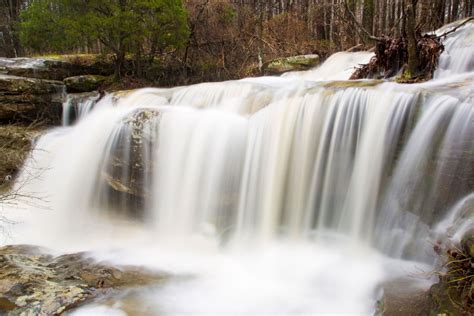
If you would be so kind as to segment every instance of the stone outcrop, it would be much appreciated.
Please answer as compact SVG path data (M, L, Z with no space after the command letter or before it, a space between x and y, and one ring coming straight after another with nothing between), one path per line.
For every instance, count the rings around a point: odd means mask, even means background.
M37 121L44 121L51 124L55 124L60 123L62 107L62 95L64 88L62 82L21 77L0 75L0 122L7 123L15 123L20 122L25 123L29 123Z
M319 55L313 54L311 55L302 55L282 58L278 58L270 61L264 64L263 69L265 74L276 75L291 71L297 71L308 70L320 64L320 59Z
M96 56L81 55L71 56L61 56L61 59L53 58L14 58L10 59L4 58L0 58L0 73L16 76L61 81L68 77L87 74L98 75L111 75L114 71L113 63L102 60Z
M34 139L44 131L44 128L31 126L11 125L6 125L4 126L0 126L0 187L8 186L23 164L29 153Z
M149 271L136 267L115 267L92 260L84 253L69 254L56 257L43 253L40 249L30 246L7 246L0 249L0 314L13 316L20 315L36 315L40 316L59 315L93 299L132 288L155 284L166 281L167 276Z
M89 92L97 90L100 86L106 79L106 77L97 75L83 75L79 76L69 77L64 79L64 83L68 92L74 92L72 93L83 92Z

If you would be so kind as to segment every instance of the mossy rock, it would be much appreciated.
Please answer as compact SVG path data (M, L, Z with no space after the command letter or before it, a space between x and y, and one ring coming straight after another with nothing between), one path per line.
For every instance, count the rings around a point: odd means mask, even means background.
M464 234L461 240L461 246L463 251L472 258L474 258L474 228L472 228Z
M77 76L71 77L64 79L64 83L68 92L90 92L96 90L106 81L106 77L97 75L83 75L81 76Z
M320 61L320 55L312 54L310 55L302 55L289 57L279 58L272 60L265 64L263 69L266 74L281 74L290 71L298 71L307 70L319 65Z

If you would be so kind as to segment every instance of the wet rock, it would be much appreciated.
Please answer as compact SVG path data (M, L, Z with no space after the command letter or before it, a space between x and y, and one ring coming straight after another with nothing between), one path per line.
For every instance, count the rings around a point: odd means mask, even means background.
M12 76L4 76L0 75L0 121L4 123L12 123L25 122L30 123L36 121L42 121L55 124L60 122L62 107L62 94L64 87L61 82Z
M123 214L133 215L132 218L141 218L144 207L144 198L149 195L148 191L149 187L146 183L147 179L151 179L153 167L152 148L154 146L157 128L157 124L159 124L160 113L155 110L145 110L141 109L132 114L117 126L118 130L116 135L115 142L111 148L110 156L102 172L101 178L102 180L101 186L105 187L99 199L103 207L118 210Z
M274 74L272 75L281 74L290 71L298 71L307 70L319 65L320 61L319 55L314 54L312 55L302 55L282 58L278 58L266 63L263 68L265 74Z
M36 247L19 245L0 248L0 315L59 315L68 310L93 299L126 289L154 284L167 280L165 275L151 272L137 267L113 267L109 265L96 262L88 257L85 253L70 254L57 257L46 254Z
M83 75L81 76L69 77L64 79L64 83L68 92L90 92L98 89L102 83L106 80L106 77L97 75Z
M377 307L376 316L383 316L414 315L429 315L430 308L429 289L423 284L416 281L416 280L404 278L400 278L386 282L382 286L382 296L377 303Z

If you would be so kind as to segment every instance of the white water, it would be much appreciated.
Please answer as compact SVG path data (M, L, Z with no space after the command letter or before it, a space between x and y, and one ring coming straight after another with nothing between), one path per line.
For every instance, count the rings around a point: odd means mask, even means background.
M100 97L99 93L84 93L82 94L67 94L66 99L63 103L62 120L63 126L68 126L73 123L74 119L79 120L85 117L93 108L97 102Z
M294 77L305 80L316 81L343 80L348 80L354 71L354 67L360 65L367 64L374 55L374 53L364 52L358 52L352 53L340 52L332 55L319 67L308 71L298 72L291 72L281 75L284 77Z
M351 67L371 56L366 53L338 53L317 69L303 74L294 73L283 77L265 77L168 89L144 89L117 96L109 95L83 113L74 126L59 128L40 140L19 181L25 192L44 197L22 211L8 209L6 214L22 223L12 227L10 243L32 243L48 247L57 252L91 251L96 258L119 264L135 264L185 277L160 287L143 289L110 302L102 301L78 311L78 315L122 314L133 311L138 315L171 314L233 315L262 314L373 314L378 284L385 280L428 268L409 259L433 263L429 238L443 227L453 226L472 193L473 79L471 69L456 69L459 75L439 74L439 80L412 86L367 81L347 82L327 82L349 78ZM459 54L447 46L446 54ZM129 192L145 198L133 199ZM30 178L40 170L42 176ZM451 36L463 37L463 31Z
M472 26L472 21L459 29L456 36L448 36L443 43L445 46L445 51L440 58L438 68L433 76L436 78L441 78L456 74L472 72L474 71L474 63L472 45L474 41L474 29ZM450 28L459 24L461 22L458 21L442 28L435 33L440 35L450 30Z

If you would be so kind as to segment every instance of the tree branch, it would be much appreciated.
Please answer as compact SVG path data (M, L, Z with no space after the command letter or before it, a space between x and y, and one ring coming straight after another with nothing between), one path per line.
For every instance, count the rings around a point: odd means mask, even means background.
M459 28L465 25L469 22L474 20L474 17L471 17L469 18L460 24L449 31L446 32L436 37L436 39L439 39L457 31Z

